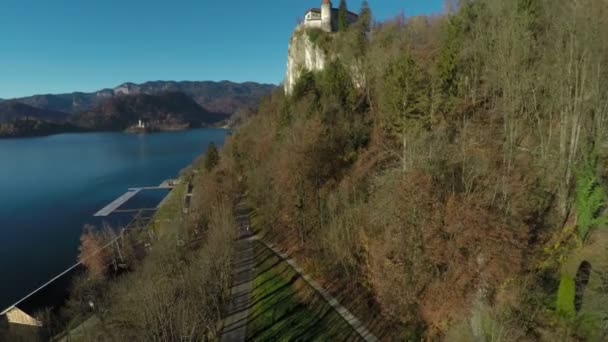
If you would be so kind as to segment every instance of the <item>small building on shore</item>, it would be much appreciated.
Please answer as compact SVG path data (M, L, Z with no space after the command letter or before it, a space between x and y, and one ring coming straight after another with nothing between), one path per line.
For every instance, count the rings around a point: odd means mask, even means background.
M0 314L0 341L36 341L42 325L42 323L16 306L9 308Z

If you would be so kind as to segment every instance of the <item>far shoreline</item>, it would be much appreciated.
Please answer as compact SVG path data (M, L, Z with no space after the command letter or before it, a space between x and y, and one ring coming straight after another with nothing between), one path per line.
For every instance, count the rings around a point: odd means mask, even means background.
M95 133L120 133L132 135L143 135L168 133L189 131L193 130L206 129L231 130L235 128L228 125L215 126L211 126L195 127L175 129L165 129L146 131L113 130L69 130L44 134L37 134L14 136L0 136L0 142L12 140L22 140L42 138L60 135L65 135Z

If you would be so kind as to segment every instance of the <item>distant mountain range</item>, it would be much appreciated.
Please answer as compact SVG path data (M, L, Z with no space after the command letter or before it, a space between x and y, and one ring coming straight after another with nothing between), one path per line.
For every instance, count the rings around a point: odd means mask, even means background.
M243 83L235 83L227 81L217 82L205 81L201 82L189 81L178 82L172 81L154 81L141 84L125 83L112 89L105 89L91 93L76 92L67 94L53 94L39 95L0 101L0 137L7 137L51 134L63 130L124 130L141 120L147 123L149 127L160 130L197 127L212 125L227 119L239 109L250 109L256 106L262 97L269 94L276 86L251 82ZM48 128L53 128L51 133L44 131Z
M98 106L88 111L76 114L70 118L70 122L77 127L93 130L125 130L140 120L153 130L165 130L207 126L228 118L230 114L220 113L213 113L204 109L189 96L181 92L165 92L157 95L151 95L140 93L115 97L104 101Z
M231 114L241 107L248 107L256 105L260 98L268 94L276 86L267 84L260 84L251 82L241 83L235 83L227 81L216 82L208 81L184 81L180 82L170 81L153 81L141 84L127 83L122 84L112 89L104 89L91 93L73 92L75 93L37 95L14 99L19 102L38 108L71 113L75 113L90 110L105 100L116 96L144 94L153 95L166 92L182 92L189 96L208 112Z

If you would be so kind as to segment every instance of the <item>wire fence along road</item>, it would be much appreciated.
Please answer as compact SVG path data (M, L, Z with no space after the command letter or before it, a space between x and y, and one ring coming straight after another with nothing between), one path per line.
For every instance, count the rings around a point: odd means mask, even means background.
M303 271L295 261L287 255L278 250L275 246L264 241L255 234L252 239L259 241L267 248L275 254L282 260L289 264L313 289L322 296L325 301L362 337L366 342L375 342L379 341L377 337L358 319L347 309L339 303L337 299L331 295L328 291L323 288L315 281Z

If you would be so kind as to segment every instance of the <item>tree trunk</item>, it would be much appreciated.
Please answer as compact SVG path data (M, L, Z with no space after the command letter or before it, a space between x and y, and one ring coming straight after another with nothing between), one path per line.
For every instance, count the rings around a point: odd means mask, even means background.
M404 128L402 135L402 172L405 174L407 170L407 163L406 159L407 155L407 142L405 130Z

